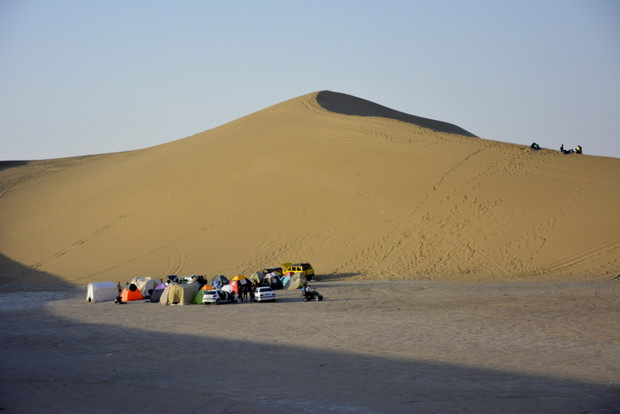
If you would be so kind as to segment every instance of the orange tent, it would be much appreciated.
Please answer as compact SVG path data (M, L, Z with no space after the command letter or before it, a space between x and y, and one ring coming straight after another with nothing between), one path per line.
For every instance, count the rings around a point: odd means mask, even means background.
M140 291L134 284L130 284L129 288L124 288L121 294L121 297L122 301L126 302L136 300L140 300L144 299L144 297Z

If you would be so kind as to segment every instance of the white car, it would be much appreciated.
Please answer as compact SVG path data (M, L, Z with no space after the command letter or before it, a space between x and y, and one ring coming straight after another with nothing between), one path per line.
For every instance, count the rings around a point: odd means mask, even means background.
M235 294L233 293L218 289L211 289L213 290L208 290L204 292L203 297L203 304L209 304L214 303L218 305L222 303L236 303Z
M255 289L254 297L257 302L266 301L276 301L276 295L272 288L270 287L259 287Z

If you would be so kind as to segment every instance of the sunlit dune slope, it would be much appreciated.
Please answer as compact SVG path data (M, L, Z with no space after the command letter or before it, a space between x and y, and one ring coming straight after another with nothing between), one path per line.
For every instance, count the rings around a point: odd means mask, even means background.
M69 282L125 281L137 276L245 274L286 261L310 261L319 275L344 277L406 279L499 280L521 278L594 279L611 277L620 273L620 159L566 154L548 150L532 151L528 147L481 139L455 125L404 114L358 98L322 91L292 99L195 136L139 151L55 160L3 164L0 173L0 252L11 265L0 270L0 282L25 282L31 269Z

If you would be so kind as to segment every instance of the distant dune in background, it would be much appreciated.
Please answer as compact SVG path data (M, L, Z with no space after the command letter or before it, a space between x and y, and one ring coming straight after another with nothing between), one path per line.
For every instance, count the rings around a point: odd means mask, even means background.
M324 91L292 99L191 137L137 151L74 158L1 164L0 169L0 283L126 281L135 276L245 274L286 261L310 261L320 276L365 279L450 280L472 281L530 279L583 280L610 278L620 273L620 159L574 155L481 139L454 124L408 115L350 95Z

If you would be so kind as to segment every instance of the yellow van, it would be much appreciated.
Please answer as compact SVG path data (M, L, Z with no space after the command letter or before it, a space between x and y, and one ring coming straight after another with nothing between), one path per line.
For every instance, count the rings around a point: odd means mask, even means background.
M296 272L303 273L308 281L311 281L315 273L313 267L308 263L299 263L295 264L289 263L283 263L281 268L285 269L285 273L288 272Z

